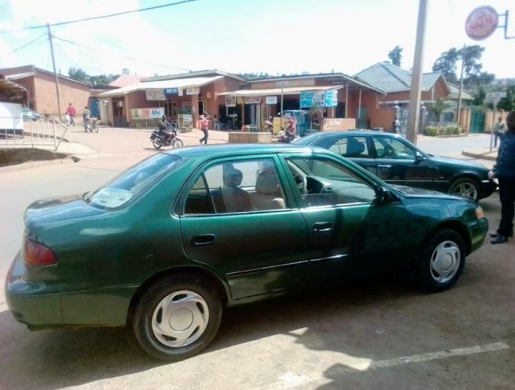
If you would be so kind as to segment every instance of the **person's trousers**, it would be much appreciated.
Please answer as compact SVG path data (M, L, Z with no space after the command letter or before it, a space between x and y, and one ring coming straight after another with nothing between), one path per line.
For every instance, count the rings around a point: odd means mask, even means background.
M513 222L515 211L515 176L513 177L499 177L499 190L501 206L501 219L497 233L504 236L510 236L513 232Z
M75 126L75 123L74 118L75 117L71 116L70 117L69 125L71 126Z
M202 143L207 144L208 138L208 130L204 129L202 129L203 134L204 132L204 137L200 139L200 143Z
M494 147L497 147L497 144L500 137L500 133L498 132L494 132Z

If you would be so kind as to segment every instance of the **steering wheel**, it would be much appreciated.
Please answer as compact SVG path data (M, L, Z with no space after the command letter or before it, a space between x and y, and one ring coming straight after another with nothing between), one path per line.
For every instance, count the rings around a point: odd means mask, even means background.
M397 156L397 152L396 154L395 149L390 146L386 146L388 147L385 147L385 154L384 152L383 158L396 158Z
M302 194L306 194L307 192L307 176L306 176L299 174L294 176L294 179L296 183L300 193Z

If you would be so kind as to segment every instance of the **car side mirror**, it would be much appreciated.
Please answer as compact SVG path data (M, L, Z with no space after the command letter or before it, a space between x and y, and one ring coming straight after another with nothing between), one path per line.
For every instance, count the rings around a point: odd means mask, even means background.
M419 163L425 160L427 158L419 152L416 152L415 157L415 162L418 163Z
M377 186L375 189L376 194L376 198L378 202L378 203L383 204L388 203L392 198L392 196L390 190L386 188L381 186Z

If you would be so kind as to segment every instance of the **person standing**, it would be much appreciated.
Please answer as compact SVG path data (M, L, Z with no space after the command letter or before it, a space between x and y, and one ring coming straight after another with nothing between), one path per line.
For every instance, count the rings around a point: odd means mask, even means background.
M88 131L88 127L91 116L91 112L87 106L85 106L83 113L84 131L86 132Z
M391 132L394 133L398 133L400 129L400 123L396 115L391 125Z
M66 116L67 114L69 118L69 126L75 126L75 122L76 110L70 102L66 112Z
M199 140L200 144L207 144L208 140L208 121L205 115L201 115L200 120L200 128L204 135L204 137Z
M494 147L497 147L497 144L498 140L502 135L504 131L505 127L504 123L502 121L502 117L499 117L497 122L494 128L494 138L495 136L494 143Z
M510 236L513 236L513 222L515 211L515 111L511 111L508 115L507 120L507 131L502 135L496 163L489 175L490 178L497 177L499 182L499 191L501 206L501 220L496 233L490 234L492 244L500 244L506 242Z

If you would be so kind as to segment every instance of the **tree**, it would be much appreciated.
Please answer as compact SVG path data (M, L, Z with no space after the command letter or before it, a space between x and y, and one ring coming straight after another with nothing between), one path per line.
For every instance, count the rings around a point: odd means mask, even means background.
M497 106L497 109L501 109L505 111L510 111L515 110L515 85L509 86L506 92L506 97L502 98L499 102Z
M442 114L450 110L450 105L448 101L441 98L437 98L435 102L435 103L430 106L430 110L434 113L438 120L438 123L442 122L441 121Z
M85 71L84 72L81 68L77 68L73 67L69 69L68 73L69 77L75 80L82 82L86 82L88 76Z
M388 53L388 56L394 65L401 67L402 54L403 48L397 45L397 46Z
M445 79L449 82L453 83L457 83L458 79L456 75L456 64L460 56L459 50L455 48L451 48L450 50L443 53L441 55L435 62L432 68L433 72L441 72Z

